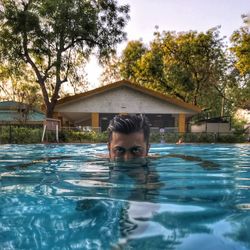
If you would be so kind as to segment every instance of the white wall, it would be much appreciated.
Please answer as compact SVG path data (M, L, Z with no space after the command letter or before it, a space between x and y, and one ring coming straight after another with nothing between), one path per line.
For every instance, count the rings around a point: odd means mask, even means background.
M191 132L203 132L220 133L225 133L230 132L230 124L228 123L207 123L207 131L206 128L206 124L204 123L200 125L191 125Z
M207 126L207 132L214 132L223 133L230 132L230 124L228 123L208 123Z
M56 107L55 111L63 113L64 112L88 112L111 113L139 113L172 114L184 113L187 114L193 114L197 112L195 112L178 106L167 102L146 94L140 92L125 86L120 87L120 88L107 91L101 94L82 99L59 105Z
M206 127L205 124L200 124L202 125L191 125L191 132L196 133L197 131L197 133L201 132L205 132L206 131Z

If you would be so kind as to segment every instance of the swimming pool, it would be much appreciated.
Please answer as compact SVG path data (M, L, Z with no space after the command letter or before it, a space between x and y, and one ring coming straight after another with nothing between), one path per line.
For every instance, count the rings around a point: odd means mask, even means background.
M186 144L182 145L160 144L152 144L150 154L158 154L164 157L150 160L147 164L142 165L138 163L129 164L117 163L112 163L105 159L97 156L107 152L105 144L93 145L78 145L0 145L0 187L1 191L0 202L0 249L144 249L214 249L250 249L250 145L209 144L205 145Z

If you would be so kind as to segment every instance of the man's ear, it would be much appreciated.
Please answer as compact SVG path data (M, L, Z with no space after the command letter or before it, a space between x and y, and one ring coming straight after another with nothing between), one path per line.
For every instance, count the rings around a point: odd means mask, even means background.
M147 155L151 146L149 143L147 146Z
M111 157L110 150L110 142L108 142L107 145L109 153L109 157Z

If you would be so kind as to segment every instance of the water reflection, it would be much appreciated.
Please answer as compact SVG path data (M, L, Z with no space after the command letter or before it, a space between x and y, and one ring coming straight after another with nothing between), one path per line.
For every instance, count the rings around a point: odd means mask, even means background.
M163 226L156 222L147 222L151 217L147 217L146 213L156 213L159 207L159 205L151 203L149 201L153 202L157 196L159 188L164 185L159 180L158 174L154 167L146 159L142 159L138 160L134 160L126 162L111 162L109 165L109 177L108 181L110 185L109 187L105 187L107 190L107 197L112 200L113 207L110 203L107 211L115 210L117 214L116 217L106 217L106 221L108 226L107 231L109 231L113 237L111 241L117 244L124 245L127 241L129 239L140 237L144 234L145 238L147 233L152 238L152 234L161 235L164 230L166 231ZM93 213L94 215L99 214L102 219L106 214L103 205L104 200L90 199L85 199L77 202L76 210L85 213ZM136 214L136 207L144 201L147 201L143 206L140 213L140 218L134 218L133 214ZM113 233L114 224L116 232ZM133 201L137 201L133 205ZM145 221L142 220L143 216Z
M130 161L126 162L111 162L109 174L109 183L113 184L114 188L109 188L109 197L114 198L132 200L141 201L152 200L157 196L159 188L165 185L159 180L159 176L153 164L152 165L148 159L139 159Z

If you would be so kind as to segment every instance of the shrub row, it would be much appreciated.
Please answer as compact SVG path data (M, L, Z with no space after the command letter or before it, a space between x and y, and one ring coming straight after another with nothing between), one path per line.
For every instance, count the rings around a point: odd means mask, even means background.
M182 138L184 142L189 143L239 143L246 142L248 138L247 139L247 135L242 134L224 133L166 133L162 134L158 133L152 133L151 136L151 142L160 142L173 143L177 142L180 138Z
M22 144L37 143L41 142L42 132L42 128L31 128L16 126L1 126L0 129L0 144L5 144L9 143L18 144Z
M150 137L150 142L153 143L161 143L159 142L173 143L177 142L179 138L183 138L184 142L203 143L212 143L216 142L221 143L238 143L247 141L247 136L243 134L227 134L205 133L166 133L162 134L158 133L152 133ZM31 128L16 126L0 126L0 144L12 143L19 144L40 143L42 135L42 128ZM108 138L107 132L84 132L68 130L64 130L59 133L59 138L60 142L71 143L103 143L107 142ZM44 140L51 142L56 142L55 133L51 132L47 132Z
M108 138L108 136L107 132L96 132L92 131L88 132L70 131L70 130L68 131L64 131L60 132L59 139L61 142L72 143L102 143L107 142Z

